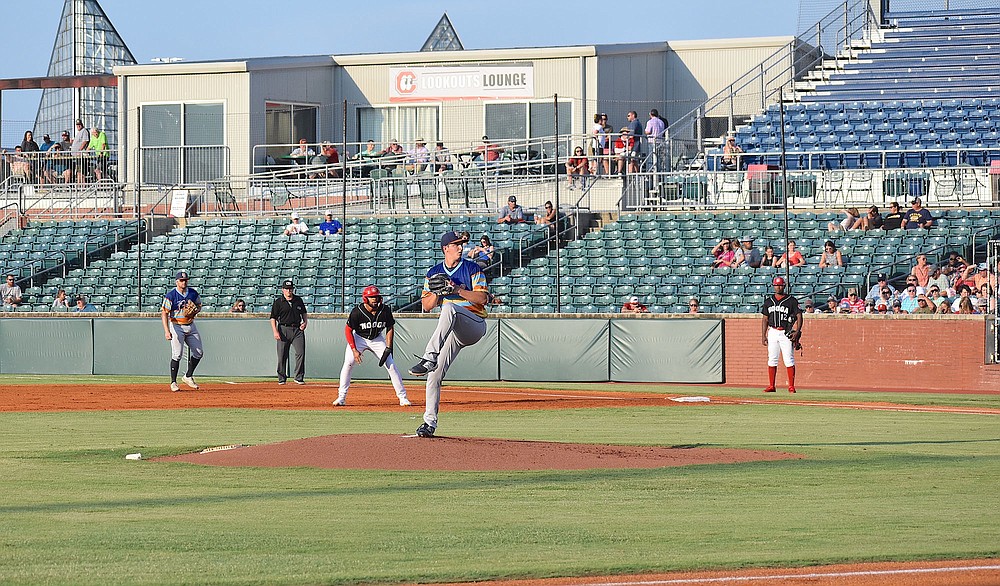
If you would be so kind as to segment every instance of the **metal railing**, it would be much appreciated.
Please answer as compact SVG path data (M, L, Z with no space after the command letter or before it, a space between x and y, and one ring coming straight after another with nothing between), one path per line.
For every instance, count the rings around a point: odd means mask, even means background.
M50 149L45 151L19 152L4 152L2 157L7 177L21 183L39 185L57 185L77 183L88 183L105 179L117 180L117 158L110 152L100 153L96 151L67 151Z

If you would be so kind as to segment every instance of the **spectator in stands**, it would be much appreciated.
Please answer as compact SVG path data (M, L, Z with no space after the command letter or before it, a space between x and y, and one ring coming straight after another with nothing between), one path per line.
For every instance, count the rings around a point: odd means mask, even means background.
M247 305L245 299L237 299L232 306L229 313L247 313Z
M917 293L922 293L926 291L922 288L920 288L918 283L917 278L912 275L907 275L905 281L907 287L911 285L917 288ZM905 288L900 294L900 296L905 292Z
M913 199L911 203L912 209L903 216L901 223L901 227L905 229L920 229L918 228L930 229L933 225L933 218L928 210L922 207L921 199L919 197Z
M621 309L621 313L648 313L648 308L642 304L637 296L631 296L623 305Z
M23 301L23 293L20 287L16 284L16 280L14 274L7 274L5 283L0 286L0 299L2 299L4 310L11 310L21 305Z
M931 314L935 313L936 307L930 299L925 295L919 295L917 298L917 307L910 313L919 314Z
M740 155L745 151L736 144L736 137L732 134L728 134L723 149L723 155L721 159L721 166L723 171L735 171L740 170L741 164Z
M56 184L61 180L65 183L70 182L71 176L70 168L63 152L62 143L53 143L49 149L47 159L41 171L42 174L40 178L42 183Z
M839 304L837 298L831 295L827 299L826 308L822 311L825 313L837 313Z
M824 250L821 254L819 264L819 268L835 267L841 267L844 265L841 251L839 251L833 241L827 240L824 245Z
M90 142L90 136L81 119L77 119L75 123L76 132L73 138L71 148L72 152L83 152L87 150Z
M925 287L929 289L936 286L940 290L947 290L949 286L949 282L945 275L943 274L941 265L933 265L931 268L929 277Z
M397 139L391 139L389 144L386 148L379 152L379 157L402 157L405 153L404 149L399 143Z
M740 246L734 259L732 267L743 266L748 266L752 268L760 268L763 258L759 249L753 246L754 238L752 235L744 235L740 240Z
M55 144L52 140L50 134L45 134L43 137L43 141L39 148L41 152L47 152Z
M891 301L886 303L880 300L875 303L873 314L884 315L888 313L891 305Z
M939 315L947 315L952 313L951 304L947 299L942 297L941 301L937 303L936 309L935 313Z
M23 139L20 144L22 152L39 152L40 149L36 141L33 140L33 132L29 130L25 131Z
M610 161L611 149L610 136L613 132L613 128L609 125L607 113L600 113L594 115L594 123L592 129L594 140L592 151L594 158L591 164L591 174L598 174L599 167L603 167L603 175L610 175Z
M848 296L841 300L841 307L846 303L851 313L865 313L865 300L860 297L856 288L849 288L848 292Z
M52 311L57 311L66 312L70 310L70 303L67 297L66 291L63 289L59 289L52 303L51 308Z
M852 309L850 304L847 300L842 300L839 304L836 313L841 314L848 314L852 313Z
M859 218L850 229L859 230L881 229L883 225L883 219L877 206L872 205L863 217Z
M483 234L478 245L469 250L466 256L477 263L483 270L492 263L495 252L495 248L487 235Z
M644 130L651 152L656 154L658 145L663 143L666 136L666 132L668 124L666 119L659 115L658 110L654 108L650 110L648 119L645 126Z
M625 173L626 163L628 164L628 172L637 172L638 166L635 149L636 139L631 133L630 127L626 127L621 128L619 136L614 140L614 152L617 153L616 173L621 174Z
M316 155L315 151L307 144L307 140L304 138L299 139L299 145L289 153L289 157L304 158L310 158Z
M871 287L866 295L866 299L877 299L882 291L884 289L888 288L893 296L896 292L895 288L892 285L888 284L887 274L879 274L877 277L877 283L871 286Z
M422 173L427 167L431 159L431 154L423 138L417 138L413 149L407 153L409 161L407 166L407 170L412 173Z
M629 172L638 172L638 163L641 159L640 155L641 151L641 140L645 133L644 125L638 119L638 114L634 111L627 112L627 121L625 126L632 140L630 149L631 151L628 158L633 166L630 166Z
M517 202L516 197L512 195L508 197L508 205L501 209L496 223L510 225L522 223L525 221L523 209Z
M897 202L890 202L890 212L883 217L883 221L882 228L887 231L890 230L899 229L902 223L903 215Z
M988 264L984 262L977 265L977 271L972 274L973 288L977 290L982 290L983 286L986 285L989 279Z
M476 152L479 153L479 165L484 168L492 168L496 167L500 159L502 148L498 145L491 142L488 136L484 135L481 140L483 144L476 148Z
M893 301L897 299L892 290L887 286L880 290L878 297L874 301L876 307L880 306L885 306L886 309L890 308Z
M948 298L942 294L942 289L937 284L932 281L927 288L927 295L929 299L935 306L943 302L948 302Z
M315 175L310 175L310 178L322 177L331 178L340 178L340 169L333 166L340 164L340 153L334 144L327 142L321 143L321 153L314 159L314 163L318 163L326 168Z
M689 299L688 306L689 307L688 312L690 314L698 314L700 309L700 304L697 298L693 297Z
M915 283L908 283L906 288L900 297L902 309L908 313L912 313L917 309L918 305L917 300L918 300L917 285Z
M61 140L58 144L61 146L61 150L67 152L72 150L72 143L69 131L63 131L61 134Z
M549 226L549 238L553 237L556 235L558 223L558 210L555 209L551 201L550 200L545 202L543 209L543 213L535 215L534 222L538 225Z
M361 162L360 173L362 177L368 177L371 171L376 165L377 159L381 156L381 152L377 150L374 140L368 140L364 149L359 152L355 158L357 160Z
M432 172L439 173L452 170L453 166L451 160L450 150L445 147L443 142L437 142L435 147L431 154L431 160L433 168Z
M814 302L811 298L807 298L804 302L803 306L804 306L803 313L821 313L821 311L816 308Z
M846 231L851 230L860 219L860 213L857 207L852 207L843 210L845 217L840 223L832 222L828 222L828 231L837 231L842 230Z
M321 235L334 235L343 233L343 227L341 223L333 218L333 211L327 210L324 214L325 218L323 222L319 225L318 230Z
M91 136L88 149L95 157L92 167L95 179L99 181L106 177L110 153L105 132L96 127L91 129Z
M916 264L911 270L911 276L916 278L918 286L926 288L928 284L932 267L928 264L926 254L919 254L916 259Z
M777 266L778 259L775 255L775 252L773 246L767 245L764 250L764 252L761 263L760 267L773 267Z
M98 312L97 307L87 301L87 299L83 296L78 296L75 300L75 306L72 311L75 312Z
M788 250L779 257L774 266L777 267L788 266L792 267L801 266L805 266L806 262L801 252L797 250L795 240L788 240Z
M283 232L285 236L290 236L298 234L304 234L308 233L308 227L299 217L298 213L293 212L291 216L291 223L286 226Z
M976 309L971 297L963 297L956 300L957 308L956 314L972 314L977 313Z
M712 263L712 268L729 267L733 266L735 255L735 251L729 238L724 238L712 248L711 254L715 257Z
M955 313L960 313L961 304L963 300L967 300L971 307L975 307L977 299L972 296L972 289L967 285L963 283L963 284L956 286L956 290L958 297L953 301L951 310Z
M23 155L22 146L16 145L13 154L8 154L5 150L0 152L4 159L8 164L10 168L11 177L17 177L26 182L30 182L34 181L34 176L32 172L31 163L27 157Z
M891 312L894 314L906 314L907 312L902 309L902 305L900 299L893 299L891 307Z
M573 156L569 158L566 163L566 171L568 187L571 190L575 189L578 178L581 183L581 188L586 188L586 177L589 172L589 162L585 155L583 147L577 146L574 150Z
M965 285L975 290L979 289L977 287L975 275L977 273L978 265L970 264L956 274L952 282L952 286L956 291L960 286Z

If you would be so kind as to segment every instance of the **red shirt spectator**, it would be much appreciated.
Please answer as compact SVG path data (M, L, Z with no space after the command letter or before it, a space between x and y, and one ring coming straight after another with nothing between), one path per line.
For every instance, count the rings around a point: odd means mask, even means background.
M621 313L648 313L648 308L644 305L640 303L638 297L633 296L621 307Z
M851 313L865 313L865 306L866 308L865 300L859 296L857 290L853 288L849 289L848 296L841 300L841 305L847 304L850 308Z

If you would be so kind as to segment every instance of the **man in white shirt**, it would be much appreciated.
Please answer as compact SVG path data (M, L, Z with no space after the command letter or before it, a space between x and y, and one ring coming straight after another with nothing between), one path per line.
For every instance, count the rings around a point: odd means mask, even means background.
M6 282L0 285L0 300L2 300L4 310L15 308L22 303L23 294L21 288L16 284L14 275L10 274L6 276Z
M308 233L308 228L305 223L301 221L299 216L296 212L291 215L291 222L284 230L284 235L289 236L297 234L304 234Z

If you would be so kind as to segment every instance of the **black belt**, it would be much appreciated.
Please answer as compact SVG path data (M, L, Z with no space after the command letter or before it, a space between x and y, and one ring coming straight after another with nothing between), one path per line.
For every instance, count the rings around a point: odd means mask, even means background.
M301 324L297 323L293 323L295 324L279 324L280 326L285 327L297 327Z

